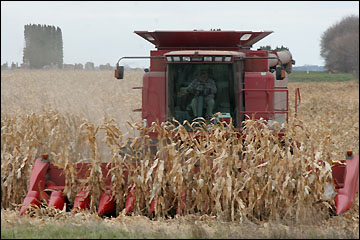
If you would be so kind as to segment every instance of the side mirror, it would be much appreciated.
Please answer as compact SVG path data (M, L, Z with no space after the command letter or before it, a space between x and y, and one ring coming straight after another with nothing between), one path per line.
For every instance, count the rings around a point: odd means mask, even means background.
M276 67L276 80L283 80L285 77L285 71L282 66L278 65Z
M144 72L148 73L146 72L149 72L149 70L150 69L146 68L145 67Z
M116 65L115 74L115 78L119 79L123 79L124 73L124 66L120 66Z

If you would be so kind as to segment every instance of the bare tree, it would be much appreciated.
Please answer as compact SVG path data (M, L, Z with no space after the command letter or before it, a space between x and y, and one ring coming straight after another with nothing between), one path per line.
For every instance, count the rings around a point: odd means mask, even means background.
M321 50L320 55L324 58L325 62L325 66L329 71L336 72L355 73L358 78L359 74L359 16L352 15L345 17L340 21L336 23L330 27L322 34L321 39Z

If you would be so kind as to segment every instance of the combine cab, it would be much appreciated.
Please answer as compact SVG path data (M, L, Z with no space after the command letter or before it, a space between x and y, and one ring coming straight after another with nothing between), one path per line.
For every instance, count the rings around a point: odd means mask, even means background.
M206 104L197 107L202 114L195 114L191 106L191 101L194 96L190 94L183 94L193 79L199 78L201 71L206 71L210 78L214 80L217 90L214 100L214 105L212 113L220 112L226 122L232 117L235 127L241 128L241 122L245 119L245 115L254 115L256 119L262 118L283 123L288 119L288 84L287 74L291 72L293 61L290 51L277 52L264 50L250 51L252 45L273 32L227 31L160 31L151 32L136 31L135 33L157 46L157 50L151 51L150 62L150 71L144 75L142 90L142 118L146 124L157 121L163 122L174 118L181 122L185 120L191 121L195 117L206 117ZM118 65L114 76L120 80L123 75L123 67ZM119 60L125 59L138 57L124 57Z
M285 50L277 52L272 50L251 50L251 46L273 32L269 31L259 32L245 31L136 31L134 32L154 45L157 49L150 52L150 57L121 57L116 65L115 76L118 80L124 77L124 67L119 65L121 59L133 59L150 58L150 69L145 72L143 79L143 86L138 88L142 90L142 108L134 111L141 111L144 124L149 126L154 122L177 121L182 122L186 120L190 122L197 117L209 118L211 114L220 113L221 121L232 122L236 129L241 131L242 123L248 115L256 119L264 119L269 123L276 121L281 124L288 121L288 76L291 72L294 61L290 52ZM24 213L28 206L32 204L39 205L41 199L47 199L50 206L62 209L68 200L63 195L65 180L61 174L61 170L54 166L46 155L36 160L32 171L28 193L21 208L20 215ZM333 166L333 177L337 192L335 200L337 214L343 213L352 207L356 192L358 192L359 158L348 151L346 160L341 161L345 164L337 164ZM206 92L198 88L196 92L188 92L189 86L194 79L200 78L201 72L206 72L215 85L216 91L213 95L213 104L209 104ZM106 178L106 190L101 197L98 212L101 215L113 213L116 208L115 200L111 197L110 184L111 180ZM73 203L67 203L74 208L85 209L89 207L89 195L83 191L79 191ZM134 206L135 196L132 191L136 186L126 186L130 189L126 202L124 212L131 212ZM79 171L79 178L83 177L84 172L87 168L86 163L76 165ZM107 176L108 167L105 162L102 166L103 176ZM299 89L296 89L296 96L295 109L297 109L297 102L300 98ZM154 200L150 205L150 213L154 212ZM281 138L282 133L281 128L278 133ZM151 137L156 141L155 134ZM192 101L196 98L196 104Z

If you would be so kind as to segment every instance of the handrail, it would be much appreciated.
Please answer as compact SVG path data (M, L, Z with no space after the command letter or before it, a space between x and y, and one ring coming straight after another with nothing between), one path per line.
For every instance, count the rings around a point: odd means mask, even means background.
M116 64L116 66L118 66L120 61L123 59L141 59L146 58L144 59L148 58L153 59L159 58L158 59L164 58L164 56L140 56L126 57L127 56L119 58Z

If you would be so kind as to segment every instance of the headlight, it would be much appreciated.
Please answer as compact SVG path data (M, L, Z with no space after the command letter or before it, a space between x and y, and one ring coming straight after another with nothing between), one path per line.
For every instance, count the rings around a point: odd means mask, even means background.
M215 57L215 61L217 62L221 62L222 61L222 57Z
M251 39L249 38L253 35L251 34L245 34L241 36L240 41L245 41L249 39Z
M149 34L145 34L145 37L150 41L154 41L155 39Z
M190 62L190 57L188 56L184 56L183 59L183 61L187 61Z
M166 58L168 62L172 62L172 57L166 57Z
M204 56L204 61L212 61L212 57L210 56Z
M202 61L202 57L192 57L191 60L194 61Z
M174 56L173 59L175 61L180 61L180 57L178 56Z
M230 62L232 58L229 56L228 56L224 58L225 63L226 62Z

